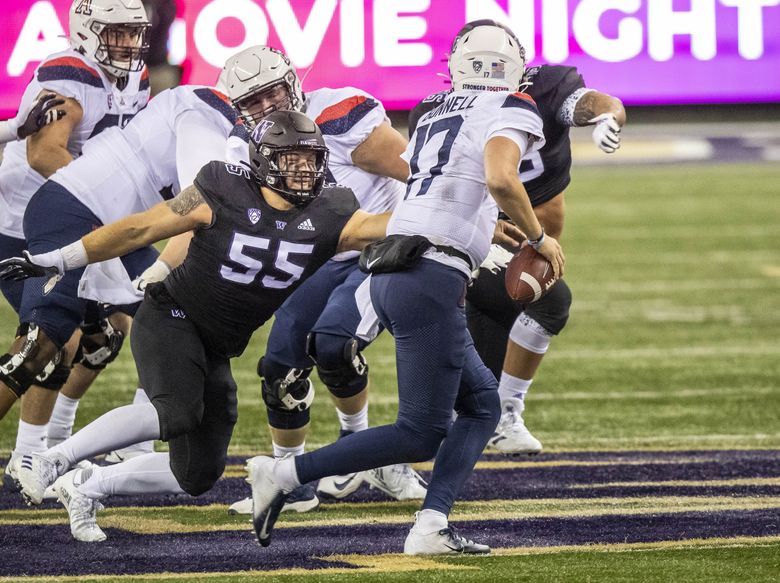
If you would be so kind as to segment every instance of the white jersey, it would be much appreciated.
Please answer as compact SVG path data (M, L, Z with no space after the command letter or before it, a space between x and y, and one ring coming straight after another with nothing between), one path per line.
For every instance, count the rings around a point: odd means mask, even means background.
M465 253L471 258L472 266L480 265L487 255L499 209L487 190L484 166L484 150L488 140L496 136L504 136L517 142L523 156L544 146L541 118L531 97L523 93L489 92L463 90L451 93L442 104L421 118L404 155L410 166L411 175L404 200L396 207L388 225L387 234L423 235L436 245L450 246ZM462 260L430 249L426 256L452 266L466 273L470 271Z
M228 98L213 88L194 86L181 86L161 93L122 130L112 128L86 143L82 157L56 172L51 179L63 186L85 205L106 225L131 214L144 211L165 199L169 199L191 184L201 167L213 160L223 160L226 156L226 141L237 121L237 113L229 103Z
M139 72L130 73L126 84L122 90L112 83L98 66L76 51L70 49L49 56L38 66L22 97L18 115L26 115L39 95L46 90L77 100L83 111L83 117L73 130L68 140L67 149L74 158L80 156L85 142L110 127L122 127L139 111L145 107L149 99L149 80L146 68ZM0 233L15 238L24 239L22 225L24 211L29 200L46 179L30 167L27 158L27 144L24 140L10 143L6 146L0 171Z
M381 103L369 94L357 88L347 87L338 89L323 88L305 93L305 114L319 126L329 151L327 181L343 185L353 190L362 210L372 213L380 213L392 210L403 196L405 185L394 179L369 173L356 166L352 160L352 152L363 143L377 126L389 120ZM247 143L249 139L248 132L236 132L232 138L228 162L235 164L247 163L248 155ZM336 261L359 256L358 251L347 251L333 256Z

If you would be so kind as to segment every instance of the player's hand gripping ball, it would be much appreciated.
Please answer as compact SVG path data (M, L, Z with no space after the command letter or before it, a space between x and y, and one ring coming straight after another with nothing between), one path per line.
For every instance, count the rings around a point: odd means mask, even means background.
M543 256L530 246L526 245L512 257L507 266L505 277L505 286L508 294L512 299L522 303L530 303L536 301L546 294L557 280L551 263Z

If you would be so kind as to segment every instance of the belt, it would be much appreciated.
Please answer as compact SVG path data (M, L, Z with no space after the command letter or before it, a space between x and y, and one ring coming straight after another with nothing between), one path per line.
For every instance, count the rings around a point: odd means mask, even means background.
M457 249L451 246L441 245L433 245L434 249L447 255L458 258L466 262L469 267L469 269L473 271L474 267L471 259L469 255L464 252Z

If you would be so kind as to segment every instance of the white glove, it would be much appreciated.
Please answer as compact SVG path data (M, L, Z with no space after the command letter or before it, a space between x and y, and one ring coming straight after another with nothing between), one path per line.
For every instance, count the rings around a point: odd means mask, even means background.
M602 150L607 153L614 153L620 146L620 136L621 128L616 119L615 115L611 113L604 113L590 120L589 123L595 123L596 125L592 133L592 137L595 144Z
M133 287L139 291L144 292L147 285L151 283L159 282L165 279L171 271L168 265L164 262L158 259L139 276L132 283Z
M508 251L499 245L494 244L490 246L490 251L480 267L486 269L492 273L496 273L501 269L505 268L513 256L512 252Z

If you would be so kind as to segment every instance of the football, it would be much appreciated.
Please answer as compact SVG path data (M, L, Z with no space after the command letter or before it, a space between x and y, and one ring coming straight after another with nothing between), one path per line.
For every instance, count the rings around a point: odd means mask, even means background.
M557 280L551 263L543 256L531 247L527 245L517 252L508 263L505 276L505 285L508 295L514 300L524 303L530 303L536 301L546 294Z

